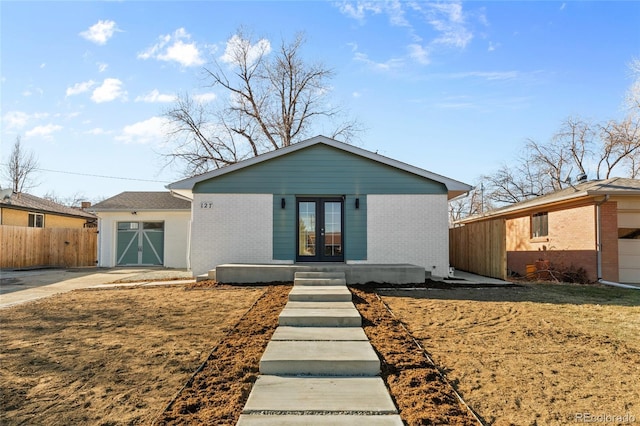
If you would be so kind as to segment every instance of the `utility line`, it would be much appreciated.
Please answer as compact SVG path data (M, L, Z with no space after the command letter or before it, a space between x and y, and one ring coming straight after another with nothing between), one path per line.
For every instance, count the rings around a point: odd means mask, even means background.
M112 176L84 173L64 171L48 169L40 168L35 168L34 170L57 173L74 175L83 176L103 178L110 179L126 180L131 181L154 182L155 183L171 183L171 181L156 180L135 178L123 177ZM6 165L5 163L1 165Z

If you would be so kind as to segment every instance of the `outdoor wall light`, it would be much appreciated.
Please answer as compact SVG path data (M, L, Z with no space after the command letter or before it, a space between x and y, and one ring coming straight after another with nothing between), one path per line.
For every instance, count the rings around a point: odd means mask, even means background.
M359 198L356 198L355 201L355 208L358 209L359 209L360 205L360 201Z
M285 198L281 198L281 208L284 209L286 205L286 202Z
M137 211L132 211L131 214L133 215L137 215Z

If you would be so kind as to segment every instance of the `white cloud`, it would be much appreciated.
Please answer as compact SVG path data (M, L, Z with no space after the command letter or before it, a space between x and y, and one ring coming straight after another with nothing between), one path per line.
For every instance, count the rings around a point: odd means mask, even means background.
M377 71L387 71L400 68L404 65L403 59L393 58L385 62L376 62L372 60L365 54L357 51L354 55L354 60L361 62L365 64L370 68Z
M53 133L59 131L64 128L60 125L48 124L46 125L37 126L30 130L25 133L25 138L36 137L41 137L45 139L51 139Z
M176 96L169 94L161 94L156 88L150 92L144 95L136 97L135 102L158 103L165 103L172 102L176 100Z
M89 81L77 83L72 86L73 87L68 87L66 91L66 96L71 96L80 94L88 91L96 84L93 80L89 80Z
M452 47L464 48L472 40L473 36L472 32L466 27L466 20L461 3L457 2L435 3L430 2L426 4L430 10L427 13L427 19L434 29L441 34L432 43L440 44Z
M499 43L497 43L489 42L489 45L487 50L490 52L494 51L502 45Z
M216 94L211 92L209 93L199 94L193 95L193 99L199 103L206 103L214 101L216 98Z
M271 46L269 40L265 39L261 39L251 46L250 41L236 34L231 37L227 42L225 52L220 58L220 61L231 64L238 64L238 58L244 55L239 55L243 52L246 52L246 59L248 64L253 64L260 56L267 55L271 52Z
M7 128L12 128L17 129L21 128L25 126L29 120L29 116L27 113L20 111L9 111L3 116L3 120L6 124Z
M92 25L89 29L80 33L81 36L86 39L99 45L105 45L108 41L118 29L117 25L114 21L108 20L99 20L96 24Z
M104 72L108 68L108 64L104 63L97 63L98 69L98 70L100 73Z
M126 100L127 98L127 93L122 87L123 83L118 79L112 78L108 78L103 81L102 85L96 88L93 93L90 99L97 103L109 102L117 99Z
M125 127L120 135L116 136L116 140L126 143L134 143L145 144L155 142L159 144L164 140L165 135L164 128L166 125L165 119L155 116L147 120L135 123Z
M26 127L28 123L45 118L49 117L49 113L40 113L28 114L22 111L8 111L2 118L6 125L7 129L20 129Z
M410 57L419 63L425 65L430 63L429 54L428 50L422 46L418 44L412 44L408 46L409 52Z
M33 96L31 95L39 94L41 97L44 93L44 90L40 88L31 86L29 88L25 89L22 93L23 96L28 97Z
M381 2L373 1L358 1L354 3L350 2L344 2L338 3L338 5L340 12L349 17L357 20L363 22L365 18L368 13L377 14L381 13L383 4Z
M158 42L137 55L139 59L155 59L165 61L174 61L185 67L196 66L201 65L205 62L202 57L199 49L195 42L188 42L191 38L184 28L180 28L171 35L165 35L160 37Z
M97 136L98 135L108 134L108 132L101 128L94 128L85 132L86 134L95 135Z

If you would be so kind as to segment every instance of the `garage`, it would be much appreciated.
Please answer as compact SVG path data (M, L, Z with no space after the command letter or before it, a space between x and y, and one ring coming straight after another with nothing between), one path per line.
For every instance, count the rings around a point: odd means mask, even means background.
M190 201L175 197L168 192L132 192L120 193L93 206L93 210L98 217L98 266L103 267L126 266L161 266L169 268L189 268L189 233L191 214L191 205Z

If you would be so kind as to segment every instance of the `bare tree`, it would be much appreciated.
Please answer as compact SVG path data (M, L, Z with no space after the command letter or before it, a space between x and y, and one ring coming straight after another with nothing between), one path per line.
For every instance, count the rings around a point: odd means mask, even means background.
M58 195L55 191L51 190L45 194L42 198L65 206L72 207L80 207L84 201L88 201L88 199L83 192L77 191L69 196L62 196Z
M10 183L12 189L15 193L19 193L30 190L39 184L35 179L38 167L38 162L35 154L24 150L21 144L21 137L17 136L7 164L4 169L4 176Z
M198 102L187 94L179 96L174 106L164 113L170 124L169 138L174 141L173 151L167 155L171 160L183 163L187 176L228 165L265 152L288 146L308 136L313 126L323 121L328 122L342 118L342 112L340 108L330 106L326 99L329 89L328 81L334 76L333 72L322 64L308 62L303 59L302 50L305 39L299 33L291 43L282 42L278 50L272 53L270 42L265 39L255 40L242 30L228 40L225 53L209 67L204 69L205 76L211 87L222 89L223 95L217 103L208 105ZM329 137L340 137L347 141L360 130L356 121L339 121L329 133Z
M620 164L628 164L629 176L635 178L638 174L638 162L640 162L640 123L637 116L630 115L621 121L610 120L606 125L601 126L602 151L597 166L597 178L603 177L609 178L614 168Z

